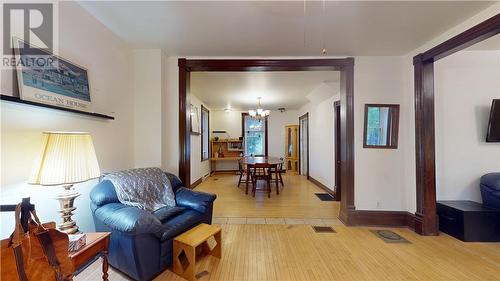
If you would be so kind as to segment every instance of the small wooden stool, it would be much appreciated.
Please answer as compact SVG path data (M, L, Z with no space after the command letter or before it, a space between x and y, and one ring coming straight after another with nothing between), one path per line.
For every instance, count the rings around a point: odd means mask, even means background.
M221 228L216 226L205 224L203 223L176 237L173 243L173 271L178 275L188 280L192 281L196 280L195 275L196 251L196 247L202 245L204 252L220 259L221 257L222 246L221 237ZM217 244L212 250L206 241L213 236ZM187 259L187 265L182 263L181 258Z

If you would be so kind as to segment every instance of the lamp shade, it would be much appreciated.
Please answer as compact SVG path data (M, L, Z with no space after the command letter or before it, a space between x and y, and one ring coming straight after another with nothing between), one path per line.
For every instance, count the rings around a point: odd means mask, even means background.
M49 185L55 185L72 184L86 181L100 176L100 171L93 144L90 134L81 132L44 132L42 144L39 156L35 160L29 182L30 184Z

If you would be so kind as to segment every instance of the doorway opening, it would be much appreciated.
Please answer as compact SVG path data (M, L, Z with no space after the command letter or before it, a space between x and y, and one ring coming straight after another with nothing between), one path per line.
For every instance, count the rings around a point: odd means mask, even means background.
M306 176L308 180L310 179L309 172L309 112L299 117L299 174Z
M341 143L342 139L340 133L341 135L341 126L340 119L341 105L339 100L334 103L334 139L335 137L334 144L334 173L335 177L334 181L335 185L334 190L335 188L335 193L334 197L336 201L340 201L342 192L341 183L341 175L340 177L341 169L341 162L340 158L341 152Z
M340 159L341 163L340 176L342 180L343 190L340 202L339 219L349 226L354 218L354 92L354 58L332 59L273 59L269 60L255 59L248 59L240 60L236 59L206 60L180 58L178 62L179 70L179 176L185 186L191 186L191 134L190 130L191 84L191 72L249 72L254 71L258 72L289 71L339 71L339 78L341 109L340 120L341 140L340 145L341 155Z

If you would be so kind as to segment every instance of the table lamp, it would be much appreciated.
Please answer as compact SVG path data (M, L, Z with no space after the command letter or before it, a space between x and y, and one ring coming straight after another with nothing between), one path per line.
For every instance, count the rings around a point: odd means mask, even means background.
M31 184L46 186L61 186L65 189L54 198L59 201L61 209L57 212L61 213L62 223L58 225L59 230L69 234L78 233L78 227L75 221L71 218L76 208L74 205L75 198L81 195L73 188L73 184L83 182L100 176L100 172L91 136L87 133L81 132L43 132L43 139L39 156L35 160L29 182Z

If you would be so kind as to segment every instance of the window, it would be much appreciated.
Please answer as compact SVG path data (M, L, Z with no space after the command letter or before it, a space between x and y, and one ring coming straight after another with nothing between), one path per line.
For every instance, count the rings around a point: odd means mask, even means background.
M209 149L210 145L209 144L209 110L202 105L201 106L201 161L204 161L209 159L210 152Z
M250 117L248 114L244 113L242 115L242 126L244 141L244 149L245 155L251 156L262 155L267 155L267 118L263 119L257 119Z
M398 129L399 109L399 105L385 104L366 104L365 107L364 134L363 148L397 148L398 144Z

